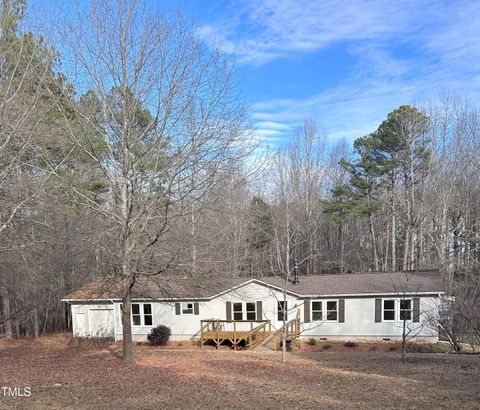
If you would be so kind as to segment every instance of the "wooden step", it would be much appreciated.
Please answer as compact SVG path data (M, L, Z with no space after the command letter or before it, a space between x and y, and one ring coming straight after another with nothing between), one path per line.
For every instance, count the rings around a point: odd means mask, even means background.
M274 340L274 335L272 334L264 339L260 344L253 349L251 350L260 351L273 351L274 349L274 343L273 338Z

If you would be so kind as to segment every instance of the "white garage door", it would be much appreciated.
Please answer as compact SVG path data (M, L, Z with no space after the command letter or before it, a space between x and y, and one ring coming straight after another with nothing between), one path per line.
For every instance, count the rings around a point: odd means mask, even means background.
M90 324L91 336L96 337L113 337L114 335L113 314L113 310L109 309L90 309L89 313L90 315Z

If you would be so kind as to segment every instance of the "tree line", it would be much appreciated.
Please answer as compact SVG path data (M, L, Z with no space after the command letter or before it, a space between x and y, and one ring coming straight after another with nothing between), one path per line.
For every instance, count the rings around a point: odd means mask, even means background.
M62 26L62 44L51 44L24 24L27 8L25 0L3 0L0 7L0 323L6 338L64 329L68 319L60 298L90 280L105 276L118 276L123 282L124 340L129 338L131 288L139 276L152 276L160 283L180 277L206 278L289 274L296 259L303 275L440 267L446 288L453 292L458 287L478 288L480 252L480 126L477 107L459 95L444 92L429 106L404 105L391 112L375 131L354 141L330 141L312 118L304 120L285 147L266 153L258 146L235 75L234 62L217 47L204 44L196 34L195 26L179 11L167 16L134 1L94 2L67 15ZM74 59L69 75L62 72L62 58ZM126 359L132 352L126 347Z

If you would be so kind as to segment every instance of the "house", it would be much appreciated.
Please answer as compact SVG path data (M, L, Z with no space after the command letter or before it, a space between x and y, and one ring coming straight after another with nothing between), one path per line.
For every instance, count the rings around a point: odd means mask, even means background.
M199 338L202 333L201 320L214 319L228 323L236 322L236 331L252 329L260 321L267 321L273 332L281 328L284 322L299 316L301 337L348 340L366 339L389 340L401 339L404 319L410 337L414 336L416 340L436 341L438 334L430 319L437 315L439 303L444 292L439 271L435 270L299 276L298 281L275 277L221 279L211 280L173 279L160 285L154 280L143 277L138 279L133 289L131 317L133 338L138 341L144 341L152 327L163 324L171 328L173 339L188 339ZM121 310L121 283L114 279L96 280L62 299L71 305L72 328L74 336L109 336L121 341L122 335Z

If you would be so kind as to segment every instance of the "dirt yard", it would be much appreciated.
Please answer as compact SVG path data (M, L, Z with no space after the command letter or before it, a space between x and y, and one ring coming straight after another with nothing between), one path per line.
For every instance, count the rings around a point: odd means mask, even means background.
M286 364L281 363L279 354L271 352L235 352L227 350L210 350L202 351L192 348L161 349L144 346L136 346L136 364L122 365L117 345L99 349L86 349L67 347L65 336L44 337L38 341L24 340L8 343L0 341L0 409L18 408L23 409L153 409L166 408L251 409L306 409L417 408L480 409L480 357L471 355L431 354L413 353L408 356L408 364L404 367L399 353L378 351L302 351L290 354ZM30 397L6 397L2 387L31 388Z

